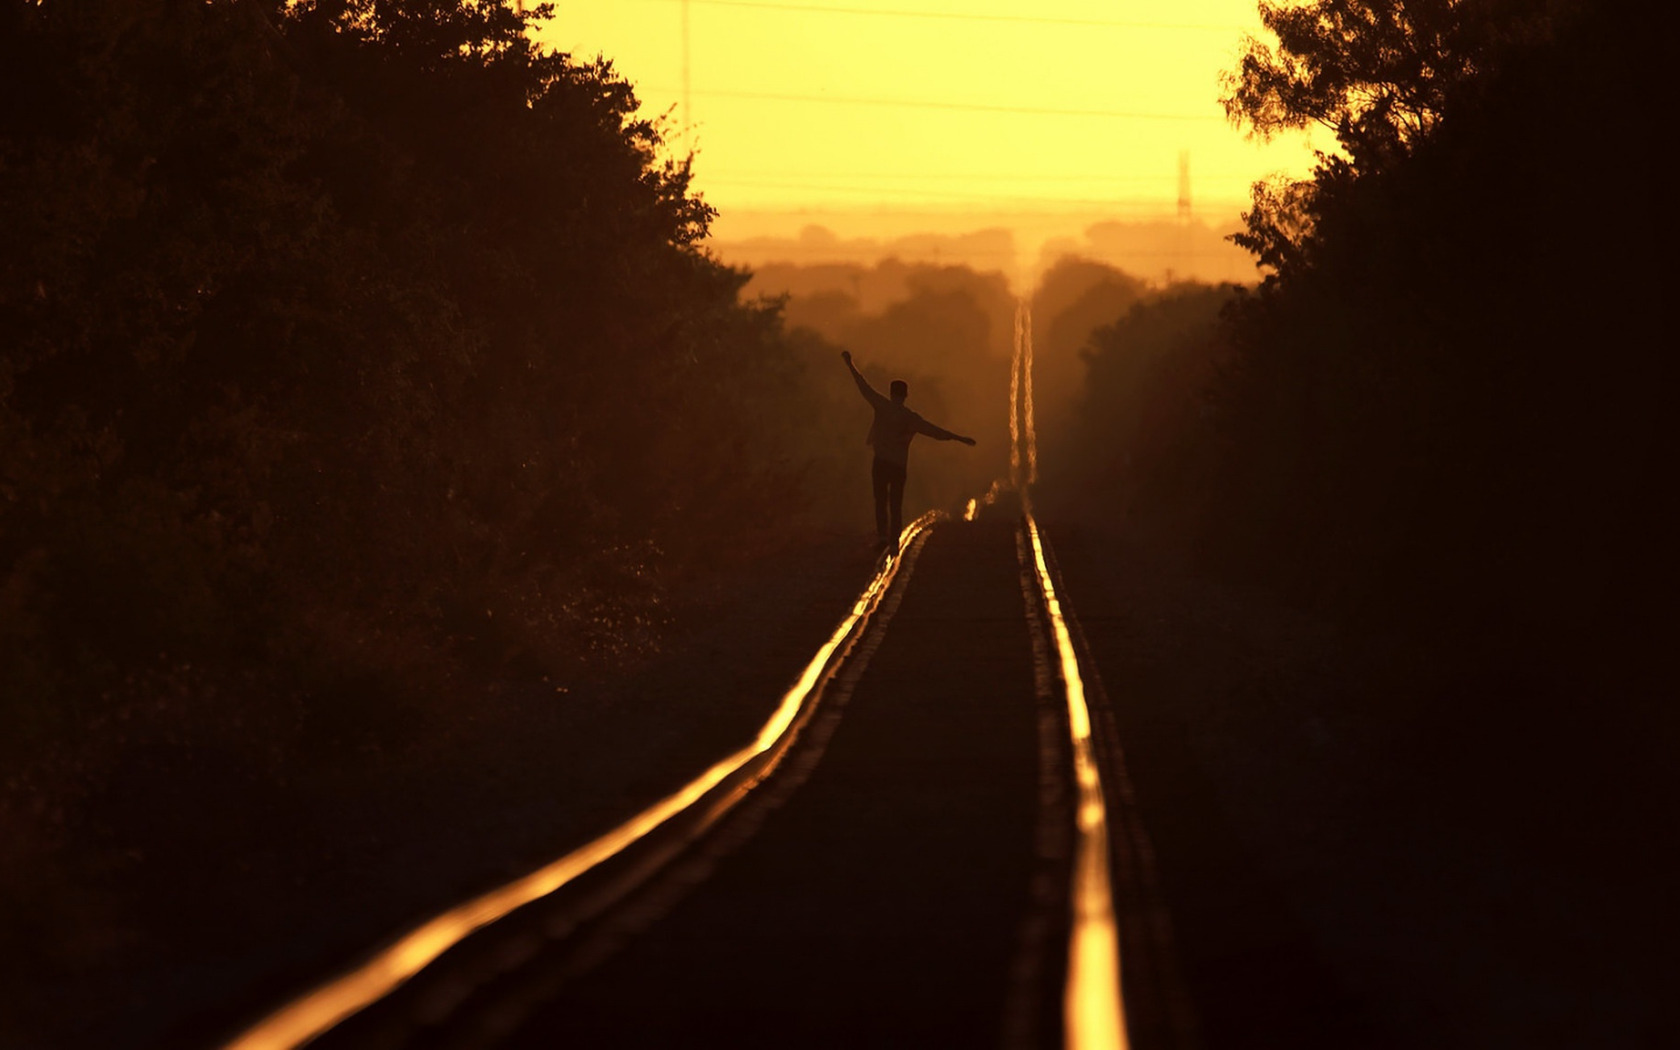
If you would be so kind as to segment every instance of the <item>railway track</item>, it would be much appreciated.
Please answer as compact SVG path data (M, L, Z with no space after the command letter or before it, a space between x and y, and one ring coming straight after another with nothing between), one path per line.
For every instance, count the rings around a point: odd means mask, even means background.
M1018 311L1010 409L1012 477L956 520L931 512L913 522L753 740L703 771L681 789L538 870L443 912L273 1011L224 1043L231 1050L324 1046L375 1047L834 1045L1161 1047L1190 1045L1194 1031L1176 988L1169 933L1155 894L1148 843L1129 793L1122 756L1030 495L1037 468L1032 406L1031 315Z

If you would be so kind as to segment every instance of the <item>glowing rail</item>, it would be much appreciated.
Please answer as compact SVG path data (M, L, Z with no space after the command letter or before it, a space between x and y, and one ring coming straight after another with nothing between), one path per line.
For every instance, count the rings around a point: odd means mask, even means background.
M280 1008L226 1044L227 1050L291 1050L309 1043L346 1019L385 997L465 937L528 903L552 893L627 848L705 797L713 788L783 741L806 701L831 672L831 658L873 610L891 584L909 543L944 515L933 511L908 524L851 610L805 668L751 744L721 760L686 785L611 830L540 869L457 906L421 924L365 962ZM732 805L747 793L740 789L725 804Z
M1063 1005L1065 1045L1078 1050L1111 1050L1128 1046L1121 989L1118 932L1110 880L1108 824L1101 777L1092 746L1090 713L1070 632L1055 589L1036 522L1028 511L1026 524L1038 577L1057 650L1066 697L1077 793L1076 817L1077 841L1071 891L1072 917Z
M1030 487L1038 478L1036 431L1032 378L1033 362L1032 316L1027 300L1018 300L1014 325L1014 356L1011 373L1011 479L1020 497L1036 573L1056 647L1065 692L1077 792L1076 809L1077 844L1071 882L1071 924L1063 1002L1064 1045L1072 1050L1120 1050L1129 1046L1121 985L1118 927L1113 901L1107 813L1101 776L1092 745L1091 720L1082 677L1066 619L1059 601L1032 508Z
M1019 341L1022 355L1021 373L1022 379L1022 410L1024 414L1023 428L1026 445L1026 481L1027 485L1036 484L1038 477L1036 430L1033 385L1034 342L1031 309L1023 302L1019 308L1022 325L1022 333Z
M1022 474L1022 430L1024 423L1021 410L1023 405L1021 372L1025 357L1024 352L1026 303L1022 300L1017 300L1013 329L1013 352L1011 366L1009 399L1010 469L1009 482L1018 490L1025 490L1025 480Z

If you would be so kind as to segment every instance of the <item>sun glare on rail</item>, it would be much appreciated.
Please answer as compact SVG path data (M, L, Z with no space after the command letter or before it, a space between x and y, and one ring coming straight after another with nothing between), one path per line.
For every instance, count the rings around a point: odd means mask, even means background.
M1024 357L1023 344L1026 309L1025 301L1017 300L1013 330L1013 348L1010 377L1009 435L1010 439L1010 482L1018 490L1024 486L1021 465L1022 424L1021 409L1023 399L1021 373Z
M1031 311L1023 303L1018 308L1019 341L1021 348L1022 411L1024 415L1023 430L1026 448L1026 484L1031 485L1038 481L1038 473L1033 386L1034 352Z
M1101 779L1093 750L1090 715L1081 674L1069 630L1050 573L1038 527L1029 512L1027 524L1037 574L1056 645L1066 697L1077 793L1076 824L1078 836L1072 886L1072 920L1064 1001L1065 1045L1076 1050L1111 1050L1128 1046L1121 993L1118 929L1113 905L1109 863L1108 823Z
M825 678L832 657L860 622L871 613L893 580L908 544L940 517L930 512L905 527L896 548L889 554L850 611L805 668L751 744L720 761L687 784L610 831L544 867L437 916L409 932L363 964L281 1008L227 1044L228 1050L292 1050L309 1042L386 996L467 936L518 908L553 892L627 848L699 800L750 761L781 742L811 694Z
M1090 714L1078 660L1033 513L1030 487L1037 479L1037 456L1032 383L1032 319L1026 301L1018 301L1014 329L1014 357L1011 373L1011 479L1021 499L1037 577L1054 640L1065 692L1077 794L1076 811L1077 843L1071 882L1071 922L1063 1003L1064 1045L1072 1050L1120 1050L1129 1046L1122 993L1118 927L1113 903L1108 825L1103 786L1093 747Z

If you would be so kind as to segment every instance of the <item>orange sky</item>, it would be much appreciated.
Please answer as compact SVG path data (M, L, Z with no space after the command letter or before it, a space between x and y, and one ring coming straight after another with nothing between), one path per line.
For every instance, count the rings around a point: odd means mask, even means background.
M1304 175L1312 160L1303 136L1260 147L1226 122L1218 102L1220 71L1234 66L1244 31L1259 31L1254 0L678 0L563 0L539 39L581 58L604 54L636 87L647 111L671 113L676 131L688 126L696 153L697 189L719 210L833 210L908 209L986 212L1037 206L1127 216L1170 214L1177 205L1179 151L1189 152L1193 200L1199 213L1235 215L1254 180L1276 170ZM686 8L691 120L681 113Z

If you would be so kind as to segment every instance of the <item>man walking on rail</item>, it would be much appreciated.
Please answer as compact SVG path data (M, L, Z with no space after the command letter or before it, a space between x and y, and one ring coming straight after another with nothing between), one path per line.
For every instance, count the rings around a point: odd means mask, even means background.
M915 434L923 434L941 441L955 440L970 446L976 445L973 438L959 435L932 424L904 404L909 389L904 380L893 380L890 385L890 398L882 395L871 386L855 366L849 351L842 351L841 355L862 395L875 412L867 440L874 450L872 477L878 538L883 545L895 543L902 527L902 509L909 445Z

